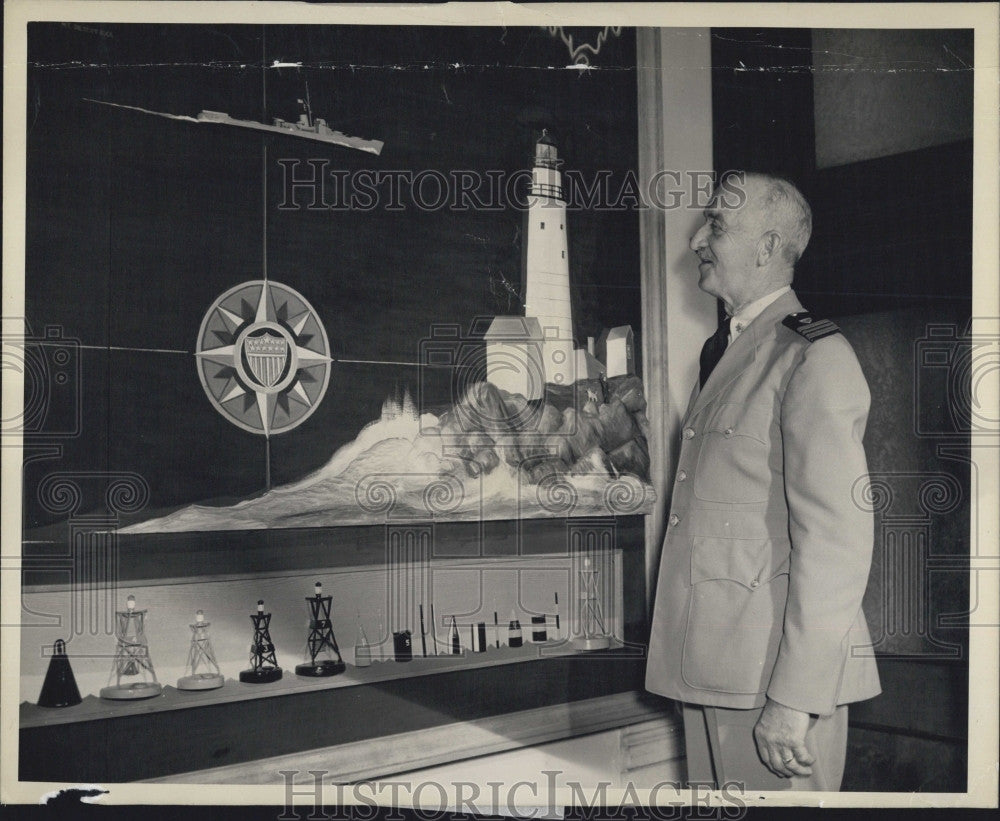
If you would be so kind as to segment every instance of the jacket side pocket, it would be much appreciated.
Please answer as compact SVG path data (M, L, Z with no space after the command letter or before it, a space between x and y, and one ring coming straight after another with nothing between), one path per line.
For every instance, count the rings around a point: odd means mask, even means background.
M788 585L788 545L768 539L734 539L694 536L691 564L691 591L681 670L684 681L693 688L736 694L758 694L766 691L779 646Z

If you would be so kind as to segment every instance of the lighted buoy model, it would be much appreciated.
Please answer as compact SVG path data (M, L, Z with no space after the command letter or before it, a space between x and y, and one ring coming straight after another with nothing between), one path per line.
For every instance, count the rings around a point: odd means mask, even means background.
M583 564L583 568L579 573L580 588L579 595L581 614L581 634L572 639L572 644L576 649L585 650L607 649L610 645L610 640L605 626L598 584L598 571L592 568L591 558L585 557Z
M270 613L264 613L264 602L261 598L257 604L257 612L250 615L254 628L254 636L250 651L250 668L241 672L239 678L241 682L257 684L273 682L282 679L282 670L277 664L274 646L269 635Z
M159 695L163 688L157 681L144 631L144 620L147 610L136 610L136 601L134 595L128 595L125 611L116 611L117 621L116 637L117 643L108 685L100 690L101 698L116 700L131 700L148 698ZM138 681L123 683L123 678L128 679L136 676L140 677Z
M186 667L187 674L178 680L177 688L181 690L203 690L216 689L224 685L224 678L220 672L208 634L209 622L205 621L203 610L198 610L195 616L195 621L189 625L192 631L192 637Z
M324 677L336 675L347 669L341 655L332 629L331 618L332 595L323 596L321 582L316 582L314 596L305 598L310 610L310 630L307 642L307 650L309 661L295 666L296 675L310 677Z

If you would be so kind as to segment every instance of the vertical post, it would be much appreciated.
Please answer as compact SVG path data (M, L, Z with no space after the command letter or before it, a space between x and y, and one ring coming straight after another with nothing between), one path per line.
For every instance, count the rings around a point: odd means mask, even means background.
M662 29L641 27L637 31L639 161L640 180L647 189L654 183L652 207L640 213L640 266L642 313L643 378L649 404L651 477L658 496L653 513L646 517L646 554L647 602L655 579L676 458L675 444L681 416L697 374L697 362L701 344L716 326L715 302L697 289L697 271L687 244L702 215L693 200L696 186L707 181L697 173L712 171L711 33L709 28Z
M265 282L264 289L267 289L267 231L268 225L267 216L268 212L267 203L267 148L266 135L262 139L262 278ZM271 491L270 451L269 434L266 432L268 428L268 420L264 419L262 423L265 430L265 491ZM262 68L266 77L266 65ZM262 295L266 298L266 294Z
M267 234L268 230L267 183L267 136L262 137L262 279L266 282L268 273L267 260Z

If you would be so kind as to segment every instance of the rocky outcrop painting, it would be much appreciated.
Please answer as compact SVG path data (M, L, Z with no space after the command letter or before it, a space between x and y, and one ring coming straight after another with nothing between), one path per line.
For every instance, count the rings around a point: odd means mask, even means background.
M469 385L459 401L437 413L418 412L409 396L385 402L380 418L367 425L353 441L337 450L323 467L300 480L230 506L191 505L170 514L123 528L122 533L149 533L376 524L398 519L452 521L549 517L630 515L649 512L655 497L649 481L648 428L642 382L637 376L581 381L566 387L547 385L544 398L533 403L484 381Z

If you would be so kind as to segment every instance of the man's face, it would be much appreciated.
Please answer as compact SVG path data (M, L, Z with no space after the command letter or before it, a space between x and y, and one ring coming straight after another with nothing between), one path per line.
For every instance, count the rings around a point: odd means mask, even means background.
M755 209L752 198L744 202L741 208L721 206L717 192L704 211L705 222L691 238L690 247L699 258L699 287L707 293L722 299L731 307L741 305L745 296L752 287L756 266L758 236L755 229L757 223Z

